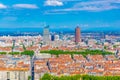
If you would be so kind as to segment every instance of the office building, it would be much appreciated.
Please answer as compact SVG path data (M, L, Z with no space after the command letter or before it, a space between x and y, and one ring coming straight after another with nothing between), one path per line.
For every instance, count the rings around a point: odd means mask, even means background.
M81 40L80 39L81 31L80 33L80 28L77 26L75 29L75 43L79 43Z
M45 27L44 26L43 35L43 42L46 43L50 41L50 36L49 38L50 34L49 29L49 25Z
M55 35L53 33L51 36L51 41L54 41L55 39Z

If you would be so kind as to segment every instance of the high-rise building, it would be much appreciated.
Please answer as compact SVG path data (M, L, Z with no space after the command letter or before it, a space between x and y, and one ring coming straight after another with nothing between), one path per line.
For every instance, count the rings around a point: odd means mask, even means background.
M44 26L43 35L43 42L47 43L47 42L51 41L50 40L49 34L50 35L49 29L49 25L45 27Z
M55 39L55 35L53 33L51 36L51 41L54 41Z
M80 34L81 36L80 28L77 26L75 29L75 43L79 43L81 41L80 38L81 37Z

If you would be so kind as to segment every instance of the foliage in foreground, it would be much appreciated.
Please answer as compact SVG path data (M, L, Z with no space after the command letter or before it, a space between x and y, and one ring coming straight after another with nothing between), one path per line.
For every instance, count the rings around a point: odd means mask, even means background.
M28 80L31 80L31 76L28 76Z
M40 80L120 80L120 76L97 76L83 75L79 75L67 76L63 76L59 77L50 75L51 74L46 73Z

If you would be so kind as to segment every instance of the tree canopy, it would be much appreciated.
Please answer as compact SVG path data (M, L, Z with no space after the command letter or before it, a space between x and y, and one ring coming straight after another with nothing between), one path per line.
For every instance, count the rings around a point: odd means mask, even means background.
M29 55L31 58L34 54L34 51L32 50L27 50L23 52L21 52L21 55Z
M34 54L34 51L32 50L26 50L22 52L9 52L8 54L13 55L29 55L31 58ZM1 55L5 55L8 53L5 52L0 52Z
M66 76L59 76L61 77L51 75L47 73L45 74L44 75L40 80L120 80L120 76L98 76L84 75L80 75Z
M84 56L89 55L87 54L94 55L98 55L96 54L100 55L104 55L113 54L113 53L105 51L99 50L92 50L78 51L70 51L56 50L48 50L44 51L40 51L40 53L47 53L56 55L65 54L72 54L70 55L76 54L80 54Z
M4 52L0 52L0 55L6 55L8 53Z

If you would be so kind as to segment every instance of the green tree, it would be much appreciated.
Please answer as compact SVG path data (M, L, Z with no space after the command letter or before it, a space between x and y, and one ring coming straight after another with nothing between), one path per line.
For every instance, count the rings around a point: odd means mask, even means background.
M104 46L104 49L107 49L107 46Z
M8 53L4 52L0 52L0 55L6 55Z
M28 76L28 80L31 80L31 76Z
M32 50L27 50L23 52L21 52L21 55L29 55L31 58L34 54L34 51Z
M19 55L21 53L19 52L11 52L8 54L13 55Z
M49 75L51 74L46 73L40 80L120 80L120 76L97 76L85 75L81 75L67 76L60 76L60 77Z
M113 53L105 51L99 50L92 50L78 51L69 51L55 50L50 50L46 51L42 51L39 53L47 53L57 55L57 56L61 54L70 54L72 58L73 56L73 54L80 54L84 56L85 58L88 54L93 55L104 55L113 54Z
M39 80L52 80L52 76L49 74L48 73L44 74L44 76ZM54 79L53 78L53 80L54 80Z

